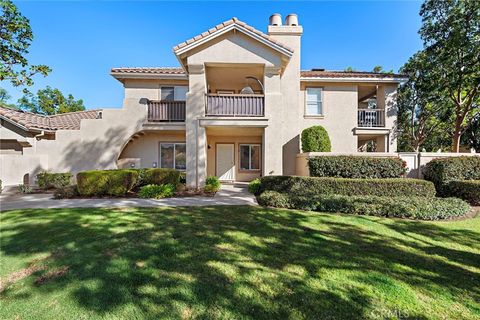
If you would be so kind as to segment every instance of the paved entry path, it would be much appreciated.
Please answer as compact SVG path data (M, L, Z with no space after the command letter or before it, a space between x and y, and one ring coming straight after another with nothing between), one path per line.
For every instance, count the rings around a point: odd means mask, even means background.
M247 184L224 184L214 197L205 197L201 196L177 198L153 199L125 198L81 199L53 199L52 194L19 194L13 191L5 192L0 195L0 211L16 209L43 208L65 208L88 207L98 208L101 207L146 207L169 206L204 206L227 205L257 205L256 201L253 195L247 192Z

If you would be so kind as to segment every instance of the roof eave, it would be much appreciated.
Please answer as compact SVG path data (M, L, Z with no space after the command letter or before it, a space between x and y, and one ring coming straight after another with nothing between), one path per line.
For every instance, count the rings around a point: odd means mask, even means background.
M234 23L214 32L202 38L175 50L174 48L173 52L178 56L179 56L207 42L213 39L234 29L235 29L245 34L250 36L255 39L273 49L281 53L289 58L293 55L293 52L281 46L276 44L248 29L240 25Z

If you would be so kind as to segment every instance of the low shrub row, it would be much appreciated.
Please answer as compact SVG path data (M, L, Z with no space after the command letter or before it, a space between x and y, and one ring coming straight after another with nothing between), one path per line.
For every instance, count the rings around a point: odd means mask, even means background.
M119 170L100 170L80 172L77 175L77 181L78 191L81 196L124 196L136 186L139 174L138 170L126 169Z
M440 198L408 197L362 196L328 195L306 196L290 195L284 194L274 191L266 191L256 198L261 205L275 207L317 211L322 212L336 212L360 215L369 215L404 218L431 220L446 219L465 215L470 209L469 205L465 202L456 198Z
M151 184L141 187L139 191L138 196L141 198L154 198L158 199L160 198L171 197L175 194L176 186L172 184L168 183L170 184L165 184L159 185Z
M302 177L298 176L265 176L260 179L259 184L256 188L253 193L257 195L265 191L276 191L282 193L288 193L292 195L320 195L324 194L357 195L365 195L388 196L392 197L401 196L412 196L435 197L435 188L432 182L416 179L399 178L397 179L357 179L335 178Z
M309 158L308 163L311 177L332 177L355 178L400 178L406 173L406 163L399 158L383 158L360 156L321 156Z
M456 180L458 181L451 181L445 186L443 191L446 196L452 197L456 197L464 200L475 206L480 206L480 180L466 180L462 181Z
M54 188L56 189L65 187L71 184L72 176L71 172L63 173L53 173L45 171L36 175L37 183L40 188L45 190Z

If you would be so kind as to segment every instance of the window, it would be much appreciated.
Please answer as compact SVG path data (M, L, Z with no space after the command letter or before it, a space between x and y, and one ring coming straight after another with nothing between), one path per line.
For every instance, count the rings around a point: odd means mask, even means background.
M257 144L250 144L252 145L244 144L240 144L240 170L260 170L260 164L261 146Z
M306 88L306 115L315 115L313 116L323 115L322 104L322 88Z
M164 101L173 101L174 99L174 87L161 87L161 100Z
M164 101L185 101L186 99L186 94L188 90L188 86L177 86L173 87L161 87L160 90L161 100Z
M160 143L160 168L170 168L178 170L186 170L186 147L185 143Z

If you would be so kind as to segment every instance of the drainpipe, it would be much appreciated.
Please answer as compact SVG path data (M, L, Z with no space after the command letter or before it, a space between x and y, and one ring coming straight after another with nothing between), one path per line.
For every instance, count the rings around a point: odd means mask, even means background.
M196 162L196 189L200 188L199 187L199 176L198 174L199 162L198 158L199 152L198 135L199 119L197 119L195 127L195 135L196 149L195 147L196 152L195 156Z

